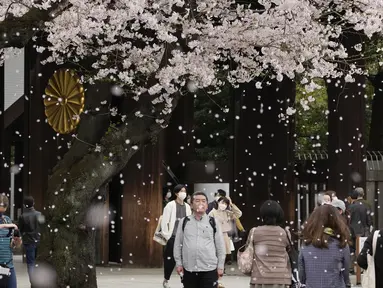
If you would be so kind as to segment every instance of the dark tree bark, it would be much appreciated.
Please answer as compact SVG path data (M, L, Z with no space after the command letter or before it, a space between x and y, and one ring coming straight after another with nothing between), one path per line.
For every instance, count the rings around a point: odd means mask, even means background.
M366 163L363 161L365 153L365 101L364 97L365 93L365 77L356 74L354 83L347 83L343 79L331 79L331 82L327 84L328 102L329 111L328 126L329 131L328 142L329 168L329 182L328 188L337 192L338 197L345 198L355 185L363 187L365 186ZM357 44L364 42L362 37L356 33L346 33L342 36L341 40L349 52L349 56L353 56L355 51L353 47ZM365 64L362 59L354 63L359 67L363 68ZM339 64L339 68L347 70L347 66Z
M131 157L153 137L157 135L163 128L155 122L155 118L149 117L138 118L133 113L127 118L126 123L117 128L111 130L101 139L100 143L102 148L101 152L97 152L92 148L86 151L85 155L75 161L61 162L55 170L48 183L46 221L47 225L42 240L40 253L40 259L55 267L58 275L57 287L97 287L96 279L94 247L94 234L91 227L86 227L84 220L90 204L97 194L99 187L104 185L125 166ZM153 115L152 105L148 102L144 105L140 105L140 111L146 115ZM173 106L177 104L177 96L175 96ZM87 128L97 130L97 127L92 126ZM125 142L129 139L130 143Z
M285 80L280 83L276 81L271 81L271 85L259 90L254 87L254 83L247 84L238 89L236 114L240 118L236 120L234 156L234 191L233 200L240 205L243 212L244 224L247 230L256 225L260 206L265 200L272 199L280 202L286 213L287 219L294 220L294 210L289 206L295 204L290 201L292 196L292 183L288 180L293 173L294 163L293 151L294 145L293 133L294 121L286 122L279 119L278 115L286 112L286 108L293 105L295 98L295 83L289 80Z
M5 124L4 117L5 113L4 109L5 101L5 92L4 81L1 80L0 83L0 187L1 191L6 191L8 190L6 186L4 184L6 183L5 179L8 175L7 170L4 165L6 163L5 156ZM0 79L4 79L4 67L0 67ZM0 56L1 58L1 54L0 52Z
M372 101L372 111L370 129L368 149L371 151L383 151L383 112L382 114L383 106L383 71L381 71L376 75L369 79L374 87L374 97Z

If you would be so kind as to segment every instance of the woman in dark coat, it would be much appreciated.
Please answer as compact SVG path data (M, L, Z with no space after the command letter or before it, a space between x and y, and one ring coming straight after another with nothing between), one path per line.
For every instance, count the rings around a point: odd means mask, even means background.
M383 235L383 230L380 230L379 233L377 240L375 256L374 260L375 264L375 270L376 288L380 288L383 287L383 237L380 236ZM366 240L364 243L363 249L357 258L357 262L360 267L364 269L368 269L367 258L367 253L373 256L372 245L373 239L373 232Z

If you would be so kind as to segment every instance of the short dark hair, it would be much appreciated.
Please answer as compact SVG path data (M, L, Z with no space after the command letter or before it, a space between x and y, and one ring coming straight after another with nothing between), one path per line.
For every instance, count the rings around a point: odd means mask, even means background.
M204 192L198 191L197 191L193 193L191 197L191 203L193 203L195 196L203 196L207 199L205 200L208 201L208 197L207 196Z
M26 196L24 199L23 203L26 208L30 208L34 206L34 198L31 196Z
M284 218L284 212L282 208L276 201L272 200L266 200L262 205L260 209L260 215L264 224L265 225L269 225L278 226L283 224Z
M226 197L227 194L226 191L222 190L223 189L218 189L216 193L217 197L218 195L222 197Z
M222 201L227 205L229 206L230 204L230 200L226 197L221 197L218 199L218 203Z
M184 187L186 191L186 186L182 184L179 184L175 186L173 190L174 195L175 194L178 194Z
M351 199L355 200L358 199L359 195L359 193L357 191L353 190L350 194Z

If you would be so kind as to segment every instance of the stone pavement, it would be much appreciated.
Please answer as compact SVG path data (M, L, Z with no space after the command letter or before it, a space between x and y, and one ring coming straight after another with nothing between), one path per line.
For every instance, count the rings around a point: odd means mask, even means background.
M97 267L98 283L98 288L107 288L111 287L116 288L124 288L128 287L137 288L162 288L162 284L163 274L162 269L138 269L120 268L117 266L107 268L103 267ZM21 257L15 255L15 260L14 260L18 284L18 288L30 288L25 264L21 263ZM233 276L225 276L222 281L226 288L245 288L249 287L249 278L247 277L231 275ZM171 288L181 288L182 286L175 272L170 282ZM355 283L355 276L352 276L353 283ZM232 271L227 273L231 274L234 269ZM361 286L353 286L357 288Z

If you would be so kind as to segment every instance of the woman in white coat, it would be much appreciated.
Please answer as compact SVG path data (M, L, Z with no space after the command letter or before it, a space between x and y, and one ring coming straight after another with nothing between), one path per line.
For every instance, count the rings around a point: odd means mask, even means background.
M191 215L191 210L189 205L183 201L187 198L186 186L180 184L175 187L173 191L176 197L176 199L170 202L165 206L162 217L161 224L161 228L162 234L167 241L164 251L164 277L163 288L170 288L168 282L175 267L175 262L173 253L174 247L174 243L175 237L178 227L179 220L187 216Z

